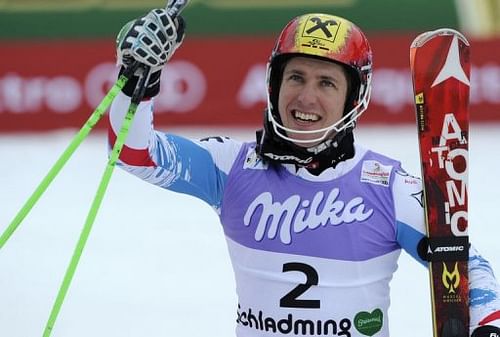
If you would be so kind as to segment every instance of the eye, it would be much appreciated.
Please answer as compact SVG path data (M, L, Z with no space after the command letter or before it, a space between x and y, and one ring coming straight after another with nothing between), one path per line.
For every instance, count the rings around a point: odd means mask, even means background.
M291 73L293 74L288 75L287 80L290 81L299 82L303 82L303 77L300 75L295 73Z
M331 80L325 79L324 79L320 81L321 86L326 87L328 87L337 88L336 83Z

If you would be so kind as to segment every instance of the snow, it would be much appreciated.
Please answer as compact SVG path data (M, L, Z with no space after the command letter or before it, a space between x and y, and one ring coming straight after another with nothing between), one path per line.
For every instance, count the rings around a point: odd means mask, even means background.
M73 280L52 333L52 337L173 336L234 336L236 305L234 280L221 228L212 209L199 200L156 188L118 169L114 173ZM51 308L106 164L106 140L103 132L94 132L84 142L5 245L0 251L0 337L26 337L41 336ZM53 133L0 135L0 229L2 233L76 133L73 129ZM470 138L469 215L471 241L499 272L500 268L500 230L496 208L500 201L497 170L500 166L500 124L472 125ZM390 317L392 336L418 337L431 336L431 327L428 276L426 270L403 253L400 260L400 267L392 282L392 303ZM401 159L408 171L419 175L418 151L415 126L391 126L365 127L361 126L357 131L358 141L386 154ZM190 137L227 135L244 140L253 138L253 130L228 129L224 130L176 129L172 131Z

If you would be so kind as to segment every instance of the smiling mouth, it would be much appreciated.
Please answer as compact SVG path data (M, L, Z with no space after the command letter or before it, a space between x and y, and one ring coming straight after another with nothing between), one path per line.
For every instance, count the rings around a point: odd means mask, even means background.
M312 122L316 122L322 119L321 118L319 115L304 112L297 110L293 110L292 113L293 118L297 121L302 122L310 123Z

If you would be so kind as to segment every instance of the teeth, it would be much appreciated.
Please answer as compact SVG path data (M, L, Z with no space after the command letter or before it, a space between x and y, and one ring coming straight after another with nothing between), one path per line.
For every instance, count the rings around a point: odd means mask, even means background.
M294 116L297 120L298 119L305 121L317 121L320 119L318 115L307 113L295 110L294 112Z

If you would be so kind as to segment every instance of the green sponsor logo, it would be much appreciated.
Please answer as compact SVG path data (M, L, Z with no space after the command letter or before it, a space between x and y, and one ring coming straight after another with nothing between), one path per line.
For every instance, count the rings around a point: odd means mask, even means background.
M363 311L355 315L354 322L355 328L362 334L368 336L372 336L376 334L376 333L380 331L383 325L383 312L379 309L374 309L371 313Z

